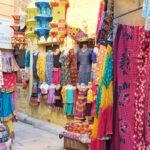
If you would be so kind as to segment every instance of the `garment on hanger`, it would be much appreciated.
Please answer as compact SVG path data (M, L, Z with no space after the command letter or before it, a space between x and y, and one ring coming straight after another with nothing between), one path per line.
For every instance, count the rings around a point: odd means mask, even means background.
M19 68L18 64L17 64L12 52L2 52L2 68L3 72L12 73L10 72L15 72L19 70Z
M75 98L75 87L74 87L70 85L69 84L66 88L66 104L64 113L67 115L73 115L74 102Z
M50 85L53 81L53 71L54 63L53 65L54 62L53 57L53 53L49 51L48 50L46 57L46 83Z
M57 85L55 89L55 106L60 108L63 107L62 102L61 89L61 85Z
M48 104L50 104L50 105L55 103L55 90L56 86L53 84L52 83L49 87L49 91Z
M37 68L36 67L38 58L39 52L34 52L33 55L33 67L32 65L33 71L33 76L35 81L38 82L39 82L39 78L37 72Z
M3 85L1 90L3 91L12 92L16 90L16 84L17 80L16 73L12 72L14 73L3 73L4 83L4 85Z
M57 51L53 53L54 63L53 77L53 83L58 84L60 84L60 78L61 70L60 69L61 65L59 61L59 60L61 53L58 49Z
M150 149L150 143L149 145L150 140L149 135L150 135L149 120L149 111L150 113L149 106L149 82L150 84L149 75L150 71L149 64L150 58L149 60L150 38L150 32L144 30L144 27L136 26L118 25L118 27L114 47L114 60L119 60L114 62L114 94L115 92L114 101L114 132L112 140L112 150L118 150L123 149L121 150L129 149L127 150L140 149Z
M2 63L2 51L0 51L0 89L4 83L4 81L2 69L3 64Z
M88 87L86 86L82 86L84 87L79 86L78 89L78 97L76 101L74 113L74 117L78 119L85 119L85 113L86 107L87 97L87 93Z
M77 56L79 67L78 82L79 84L83 83L87 85L91 78L91 64L92 62L91 57L92 51L91 49L87 49L87 50L83 52L84 51L80 50L78 52L78 56Z
M13 119L13 118L15 115L14 107L12 99L12 93L2 92L4 93L0 92L0 111L1 109L0 113L0 117L1 121L7 121Z
M45 82L45 75L46 61L46 53L44 52L40 52L38 56L36 67L37 69L37 74L41 82Z
M70 49L69 52L67 62L68 60L68 65L70 73L71 83L73 86L76 86L78 77L77 64L77 55L74 50L75 49Z
M60 56L59 61L61 64L61 85L66 85L71 83L70 76L70 74L67 62L67 58L68 56L64 53L66 52L62 52Z

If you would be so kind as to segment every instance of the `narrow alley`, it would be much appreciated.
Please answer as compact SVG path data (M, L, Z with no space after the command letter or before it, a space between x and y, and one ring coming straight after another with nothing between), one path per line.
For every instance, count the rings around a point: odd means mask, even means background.
M55 135L50 133L33 127L33 126L26 124L25 124L21 122L17 122L16 124L15 122L15 133L16 137L14 141L14 143L12 147L12 150L63 150L63 140L60 140L58 135Z

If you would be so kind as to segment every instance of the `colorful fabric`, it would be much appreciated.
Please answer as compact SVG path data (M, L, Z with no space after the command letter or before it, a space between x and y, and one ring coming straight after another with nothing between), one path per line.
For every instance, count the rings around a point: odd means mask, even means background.
M66 87L66 103L65 107L64 114L69 115L73 115L74 102L75 98L75 91L74 87Z
M144 31L143 27L139 28L139 41L143 41L140 43L139 44L139 51L137 59L137 65L136 84L136 88L134 96L135 96L135 110L134 117L135 121L134 128L134 144L133 148L134 150L139 149L150 149L150 104L149 100L150 92L150 81L149 77L150 73L150 67L149 63L150 59L149 55L150 45L150 31Z
M25 56L25 68L29 68L30 66L30 52L31 51L27 50Z
M12 99L12 93L3 92L5 93L0 93L0 117L1 121L7 121L11 119L13 119L14 115L15 117L14 107Z
M4 52L3 50L2 55L2 71L8 73L15 72L19 70L19 68L18 64L17 64L12 52Z
M3 68L2 65L2 52L0 50L0 89L4 83L3 75L2 68Z
M53 71L53 83L56 84L60 84L60 76L61 72L60 68L54 68Z
M87 100L86 97L87 99L87 88L86 87L82 88L80 86L78 89L78 100L77 98L74 112L74 117L78 119L84 119L85 117L86 104Z
M92 90L93 89L89 89L87 93L87 103L92 103L94 100L94 94Z
M106 143L105 138L109 138L112 134L112 128L113 120L112 122L113 116L113 82L112 84L113 76L113 62L112 47L109 45L108 45L105 52L104 59L101 72L101 77L98 94L97 96L96 107L96 116L94 120L93 139L94 139L91 144L90 147L91 150L98 150L99 147L103 147ZM94 143L96 142L97 144Z
M78 75L77 66L77 56L74 50L75 49L70 49L69 52L67 62L68 60L68 65L70 73L71 83L74 87L75 85L76 87Z
M135 109L135 107L137 103L134 95L137 87L138 87L136 83L139 79L137 81L137 77L141 75L137 68L138 62L142 62L143 58L145 61L145 56L139 58L139 44L142 40L138 37L141 37L140 27L136 26L133 26L119 25L117 31L114 47L114 60L118 60L114 62L114 94L115 92L114 99L114 128L112 140L111 150L123 150L144 149L146 148L142 148L138 140L137 142L134 138L136 138L134 131L138 133L139 133L138 127L135 131L135 121L134 117L136 113L137 109ZM140 138L144 136L143 127L140 125L142 128L139 129L143 132L142 133L139 137ZM145 47L143 42L142 44L144 48ZM145 79L146 78L145 74L143 74ZM142 94L138 99L141 97L143 99ZM144 120L140 120L141 122ZM139 141L143 142L143 140Z
M58 52L57 50L53 53L54 63L54 68L60 68L61 66L60 62L59 61L59 60L61 53L58 49Z
M12 92L15 91L16 87L16 83L17 81L16 77L16 73L3 73L4 81L4 85L2 87L2 91Z
M55 102L55 86L49 86L49 93L48 100L48 104L54 104Z
M96 77L95 82L99 84L101 79L101 75L102 77L101 73L102 75L101 71L103 67L104 56L106 49L106 47L102 45L101 44L99 50L98 48L97 58L97 62L95 67L96 69Z
M105 3L102 1L100 4L99 11L97 24L96 33L96 37L98 37L99 30L101 22L103 16Z
M53 56L52 52L47 52L46 59L46 72L45 70L46 74L46 83L50 85L52 83L53 79L53 65L54 67L53 60L54 62L53 57Z
M42 52L40 53L39 53L36 66L37 72L37 74L41 82L45 82L45 75L46 61L46 53Z
M70 74L67 62L67 57L69 57L65 54L64 53L63 51L60 56L59 61L61 64L61 85L66 85L71 83Z

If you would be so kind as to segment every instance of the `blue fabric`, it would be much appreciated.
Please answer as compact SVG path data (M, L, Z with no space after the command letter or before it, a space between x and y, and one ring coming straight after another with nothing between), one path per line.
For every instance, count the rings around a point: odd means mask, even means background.
M30 51L28 50L26 51L25 60L25 68L29 68L30 66Z
M66 103L74 103L74 89L67 89L66 92Z
M66 105L65 109L64 114L69 115L73 115L73 108L74 108L73 104L66 104Z
M93 50L92 52L92 63L94 63L94 65L97 61L96 57L97 59L97 57L95 52Z
M54 64L53 63L54 59L53 58L53 54L50 52L48 52L46 58L46 73L45 71L46 75L46 82L47 84L51 84L53 80L53 68Z
M14 113L14 106L13 102L12 95L13 94L9 93L3 92L5 93L0 93L0 119L4 121L7 121L13 117Z

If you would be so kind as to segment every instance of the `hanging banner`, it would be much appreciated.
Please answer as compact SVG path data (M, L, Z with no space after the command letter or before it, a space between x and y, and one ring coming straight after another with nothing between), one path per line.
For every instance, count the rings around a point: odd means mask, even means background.
M0 49L12 49L11 40L12 35L13 37L13 31L10 26L12 25L12 20L10 19L0 17Z

